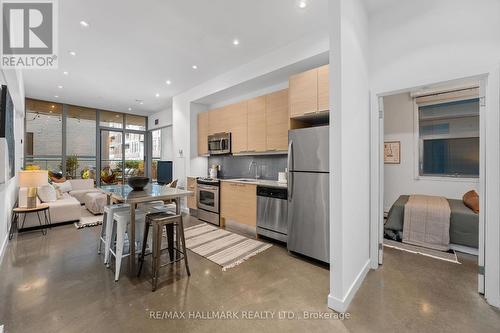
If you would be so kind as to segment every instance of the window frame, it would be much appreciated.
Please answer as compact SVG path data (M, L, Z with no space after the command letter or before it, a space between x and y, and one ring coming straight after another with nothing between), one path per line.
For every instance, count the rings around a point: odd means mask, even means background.
M417 103L417 99L413 97L413 103L414 115L413 120L414 134L413 132L414 140L414 176L415 180L444 181L464 182L471 183L479 183L480 175L474 177L457 175L421 175L420 172L421 162L423 158L423 139L420 138L420 126L419 107L424 106L435 105L450 102L462 101L472 99L471 97L459 97L447 99L446 101L441 100L422 103ZM481 141L481 121L480 119L481 115L479 110L478 116L479 118L479 124L478 135L476 135L471 132L467 132L463 135L458 136L458 135L436 135L425 137L428 139L443 139L469 138L478 137ZM479 96L475 98L481 98Z

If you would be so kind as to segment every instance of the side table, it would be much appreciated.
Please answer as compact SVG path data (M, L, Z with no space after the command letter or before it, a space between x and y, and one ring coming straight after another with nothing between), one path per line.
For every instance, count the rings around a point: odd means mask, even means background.
M42 234L46 235L47 231L46 229L51 223L51 218L48 204L38 204L36 208L27 208L17 207L13 209L11 221L11 225L9 233L9 240L11 240L13 236L15 231L23 228L25 223L26 215L32 213L36 213L37 215ZM18 226L20 215L22 215L23 219L20 229ZM43 213L44 224L42 223L42 219L39 213Z

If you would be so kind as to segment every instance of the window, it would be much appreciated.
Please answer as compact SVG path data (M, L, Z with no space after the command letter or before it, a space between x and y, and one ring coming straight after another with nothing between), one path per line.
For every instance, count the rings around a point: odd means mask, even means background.
M479 98L471 98L464 100L446 101L430 104L418 104L419 148L419 176L459 177L474 178L479 177Z
M127 114L126 117L126 129L137 130L143 131L146 130L146 122L147 118L146 117L133 115Z
M123 128L123 114L109 111L100 111L100 126L114 128Z
M62 105L60 104L36 100L26 99L26 112L25 161L25 165L37 165L42 169L57 173L62 171Z
M67 112L66 125L66 175L71 178L96 179L96 110L75 106L68 106Z

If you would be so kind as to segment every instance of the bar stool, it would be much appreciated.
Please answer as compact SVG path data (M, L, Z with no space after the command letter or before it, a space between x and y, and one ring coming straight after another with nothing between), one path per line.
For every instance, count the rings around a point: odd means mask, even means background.
M108 254L108 259L107 263L109 268L109 255L113 255L115 258L115 282L118 281L120 273L122 259L129 256L129 254L124 255L123 252L125 240L125 236L127 232L127 227L130 222L130 211L128 210L126 211L120 210L115 212L113 216L116 227L116 232L112 233L116 236L115 252L110 247ZM136 241L137 244L140 244L142 239L142 235L144 228L144 223L146 215L146 212L137 209L135 212L136 222L136 240L129 240L129 244L132 241ZM140 248L140 245L137 247Z
M127 204L115 204L111 205L104 206L104 211L103 220L101 225L101 229L98 247L98 254L102 254L101 253L103 242L105 246L105 251L104 264L107 264L109 257L108 253L110 248L112 236L113 222L113 218L114 212L121 210L122 211L129 210L130 206Z
M188 276L190 276L184 233L182 216L167 212L161 212L147 215L146 219L144 235L141 254L139 259L140 263L138 274L140 277L144 261L147 240L150 226L153 230L152 259L152 291L156 291L160 268L169 264L184 260L185 265ZM175 231L176 237L175 247L173 243L173 238L168 242L168 246L170 254L170 260L167 264L161 265L161 254L162 250L161 246L163 235L163 230L165 226L167 229L167 233L169 232L167 227L171 227L172 233ZM175 260L172 255L175 250L176 256Z

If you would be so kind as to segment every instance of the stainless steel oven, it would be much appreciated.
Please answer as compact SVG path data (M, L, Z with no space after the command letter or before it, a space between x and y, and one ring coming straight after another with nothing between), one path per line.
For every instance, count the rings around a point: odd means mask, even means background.
M207 178L197 178L197 197L198 219L214 224L219 225L220 223L219 213L220 211L220 183L218 180Z
M229 154L231 153L231 133L216 133L218 134L208 135L208 151L210 155L214 155Z

